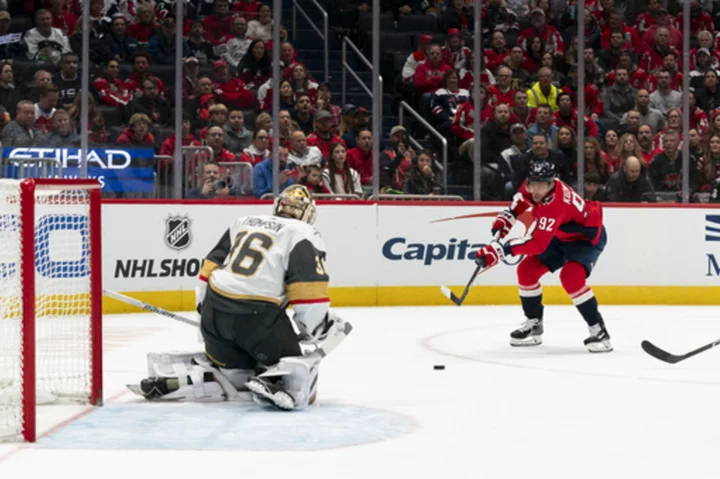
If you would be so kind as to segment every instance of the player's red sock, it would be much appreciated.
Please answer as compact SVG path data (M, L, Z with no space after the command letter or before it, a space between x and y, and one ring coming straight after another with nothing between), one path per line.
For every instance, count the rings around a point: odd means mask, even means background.
M549 270L534 256L528 256L518 265L517 272L519 288L519 293L524 313L527 318L536 319L542 319L543 312L542 297L542 287L538 280Z
M598 310L598 304L591 289L586 283L586 271L583 265L577 262L568 262L563 267L560 273L561 284L568 294L588 325L592 326L596 324L600 321L600 316Z

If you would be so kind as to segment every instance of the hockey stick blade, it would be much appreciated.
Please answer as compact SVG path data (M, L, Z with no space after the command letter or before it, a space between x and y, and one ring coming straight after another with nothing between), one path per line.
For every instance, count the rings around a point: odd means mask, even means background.
M441 286L441 293L459 307L462 303L462 300L455 295L447 286Z
M682 355L675 355L663 350L647 340L643 340L641 344L642 349L648 354L659 360L672 364L674 364L689 358L720 345L720 339Z
M475 270L473 274L467 284L461 296L459 297L454 294L447 286L441 286L441 293L445 296L458 306L461 306L468 294L471 287L475 280L478 275L484 273L488 268L484 268L480 265L478 265Z

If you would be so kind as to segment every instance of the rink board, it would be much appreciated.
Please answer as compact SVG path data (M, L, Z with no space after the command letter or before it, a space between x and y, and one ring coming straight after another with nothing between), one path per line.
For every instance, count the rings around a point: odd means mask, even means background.
M324 202L319 205L316 226L323 236L328 252L327 266L331 279L331 299L334 305L447 305L438 288L447 285L460 292L474 269L473 253L489 239L492 219L505 205L443 203L429 206L425 204L354 202ZM608 304L720 304L720 208L697 206L624 206L605 207L604 217L608 235L608 244L589 281L601 302ZM203 258L215 244L233 220L242 215L268 214L271 204L264 202L234 203L108 201L103 206L103 275L105 288L125 293L158 306L179 310L193 309L196 277ZM515 266L500 265L478 278L466 304L518 304ZM549 304L570 304L555 274L543 278L545 302ZM133 311L132 307L105 298L105 313ZM522 236L530 215L520 219L510 236Z

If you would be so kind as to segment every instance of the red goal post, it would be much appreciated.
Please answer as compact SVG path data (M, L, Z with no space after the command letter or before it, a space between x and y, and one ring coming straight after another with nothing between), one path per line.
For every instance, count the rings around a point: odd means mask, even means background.
M95 180L43 179L0 180L0 262L0 441L13 440L35 441L37 433L37 404L77 402L102 405L102 308L101 199L100 184Z

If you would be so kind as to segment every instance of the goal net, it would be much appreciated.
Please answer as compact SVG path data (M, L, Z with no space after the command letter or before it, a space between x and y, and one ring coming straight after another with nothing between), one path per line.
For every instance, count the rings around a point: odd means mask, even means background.
M36 433L36 404L82 402L101 403L101 339L100 194L98 182L89 180L30 180L0 180L0 440L19 440L34 441Z

